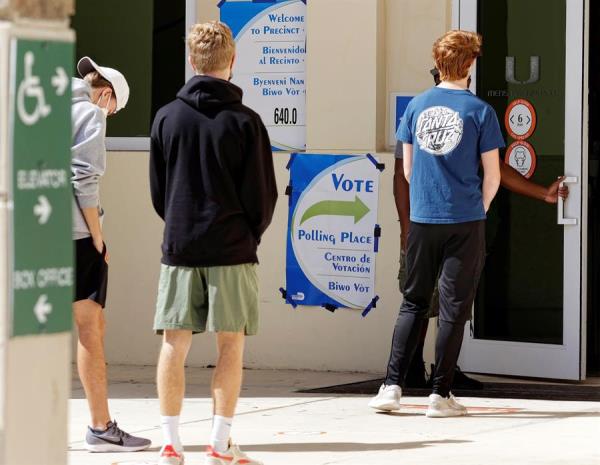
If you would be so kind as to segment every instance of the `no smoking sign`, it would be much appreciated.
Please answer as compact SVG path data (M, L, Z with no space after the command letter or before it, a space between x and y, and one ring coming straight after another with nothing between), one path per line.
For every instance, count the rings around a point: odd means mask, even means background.
M505 118L505 125L508 132L511 137L516 140L524 140L529 138L534 132L536 128L537 118L535 109L531 103L524 99L517 99L510 103L506 111Z

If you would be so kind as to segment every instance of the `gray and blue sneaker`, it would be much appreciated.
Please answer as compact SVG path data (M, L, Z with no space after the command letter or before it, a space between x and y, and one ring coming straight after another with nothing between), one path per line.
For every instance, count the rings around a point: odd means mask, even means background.
M110 421L107 425L107 429L104 431L95 430L89 427L86 434L85 445L86 449L92 452L133 452L145 450L151 446L151 440L133 436L120 429L116 422Z

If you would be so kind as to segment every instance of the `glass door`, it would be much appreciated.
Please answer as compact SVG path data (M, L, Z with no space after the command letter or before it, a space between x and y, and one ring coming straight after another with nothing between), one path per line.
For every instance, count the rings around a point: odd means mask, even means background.
M505 133L507 148L502 154L504 161L535 183L547 185L564 173L571 192L568 200L555 206L501 189L488 215L486 263L475 302L473 323L466 327L460 365L465 371L560 379L584 379L585 369L582 354L582 318L585 301L582 297L582 207L583 92L584 72L583 60L584 0L455 0L455 23L461 29L476 30L483 35L483 53L472 81L472 90L494 107Z

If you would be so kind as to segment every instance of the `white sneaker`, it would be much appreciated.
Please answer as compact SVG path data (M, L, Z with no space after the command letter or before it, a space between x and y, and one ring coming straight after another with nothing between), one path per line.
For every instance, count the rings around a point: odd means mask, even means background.
M368 406L374 409L384 411L391 411L400 410L400 401L402 393L400 386L396 385L387 385L382 384L377 395L369 402Z
M437 394L431 394L429 397L429 407L426 412L426 416L432 418L438 418L462 416L467 415L467 409L456 401L452 395L448 398L444 398Z
M450 392L448 402L455 410L464 412L465 416L467 413L467 408L463 405L458 402L454 395Z
M206 452L205 465L262 465L264 463L251 459L239 449L239 447L230 443L228 450L222 453L215 451L212 447L208 446Z
M184 458L183 453L177 452L172 445L166 445L161 448L158 465L184 465Z

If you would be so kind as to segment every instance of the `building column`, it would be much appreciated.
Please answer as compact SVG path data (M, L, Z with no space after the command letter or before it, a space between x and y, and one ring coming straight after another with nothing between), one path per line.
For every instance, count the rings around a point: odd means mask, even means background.
M0 0L0 464L15 465L65 465L67 461L68 431L68 403L71 381L71 311L73 273L71 227L70 144L70 79L73 69L73 33L68 28L68 16L73 10L73 0L33 1ZM27 176L33 172L57 175L53 187L43 186ZM19 179L17 173L25 174Z

